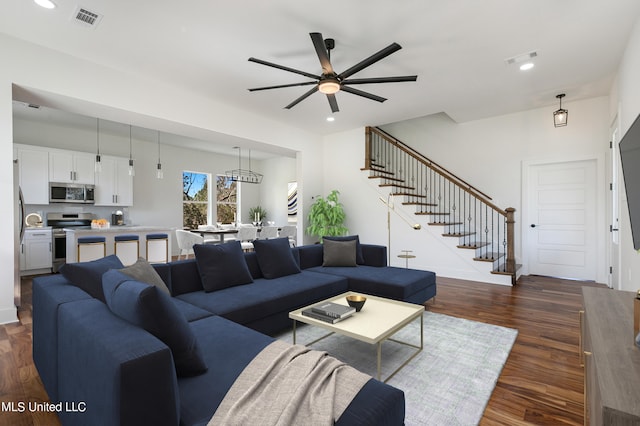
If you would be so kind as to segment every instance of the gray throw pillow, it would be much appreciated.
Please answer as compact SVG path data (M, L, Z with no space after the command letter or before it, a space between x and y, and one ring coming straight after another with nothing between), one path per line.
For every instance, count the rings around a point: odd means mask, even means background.
M323 238L323 266L346 267L353 267L357 266L356 259L356 240L351 240L339 241Z
M169 295L171 294L168 288L160 276L149 262L147 262L145 258L139 257L135 264L122 268L120 271L138 281L152 285Z

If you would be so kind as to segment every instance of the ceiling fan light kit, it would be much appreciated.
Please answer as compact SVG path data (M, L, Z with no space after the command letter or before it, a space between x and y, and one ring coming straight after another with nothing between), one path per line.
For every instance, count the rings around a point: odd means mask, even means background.
M249 61L304 76L313 80L303 82L254 88L248 90L252 92L271 89L302 86L314 86L284 108L290 109L314 93L319 92L326 95L333 113L340 111L335 95L339 90L379 102L385 102L385 98L351 87L351 85L417 81L417 75L405 76L349 79L349 77L383 59L401 48L400 44L394 43L363 60L339 74L335 72L330 60L330 52L335 46L335 41L329 38L324 40L321 33L309 33L322 69L322 73L318 75L251 57Z
M321 93L328 94L333 94L337 93L340 89L340 83L336 80L328 79L326 80L320 81L318 84L318 89Z

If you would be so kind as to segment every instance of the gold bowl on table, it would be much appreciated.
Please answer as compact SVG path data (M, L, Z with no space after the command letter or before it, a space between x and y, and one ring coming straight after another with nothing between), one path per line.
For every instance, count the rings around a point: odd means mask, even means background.
M349 305L350 306L355 308L358 313L362 308L366 301L366 297L362 295L350 295L345 297Z

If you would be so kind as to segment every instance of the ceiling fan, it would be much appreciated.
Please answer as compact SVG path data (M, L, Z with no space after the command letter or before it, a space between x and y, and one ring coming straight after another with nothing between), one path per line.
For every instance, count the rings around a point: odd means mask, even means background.
M248 90L252 92L256 91L299 86L315 86L284 108L290 109L317 91L326 94L333 113L340 111L334 94L341 90L345 92L364 97L379 102L385 102L385 98L351 87L351 85L398 82L417 81L417 75L409 76L383 77L371 78L350 79L348 78L365 68L370 66L402 48L399 44L394 43L338 74L334 70L330 60L330 51L336 46L333 38L324 39L321 33L313 32L310 36L322 68L322 73L319 75L299 70L252 57L248 59L249 61L305 76L314 80L304 82L254 88Z

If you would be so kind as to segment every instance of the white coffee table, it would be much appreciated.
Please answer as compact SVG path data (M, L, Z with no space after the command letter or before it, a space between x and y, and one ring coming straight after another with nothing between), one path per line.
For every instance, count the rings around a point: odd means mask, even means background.
M296 344L296 323L300 322L326 329L331 332L307 344L309 346L335 333L353 338L377 346L377 379L381 381L381 350L382 344L386 339L418 349L409 358L386 378L384 382L388 381L420 352L423 348L423 320L424 306L369 295L365 295L367 299L363 309L345 320L332 324L303 315L302 310L317 305L330 302L347 305L346 296L360 293L348 292L302 308L289 313L289 318L293 319L293 343ZM395 333L419 317L420 319L420 346L389 338Z

